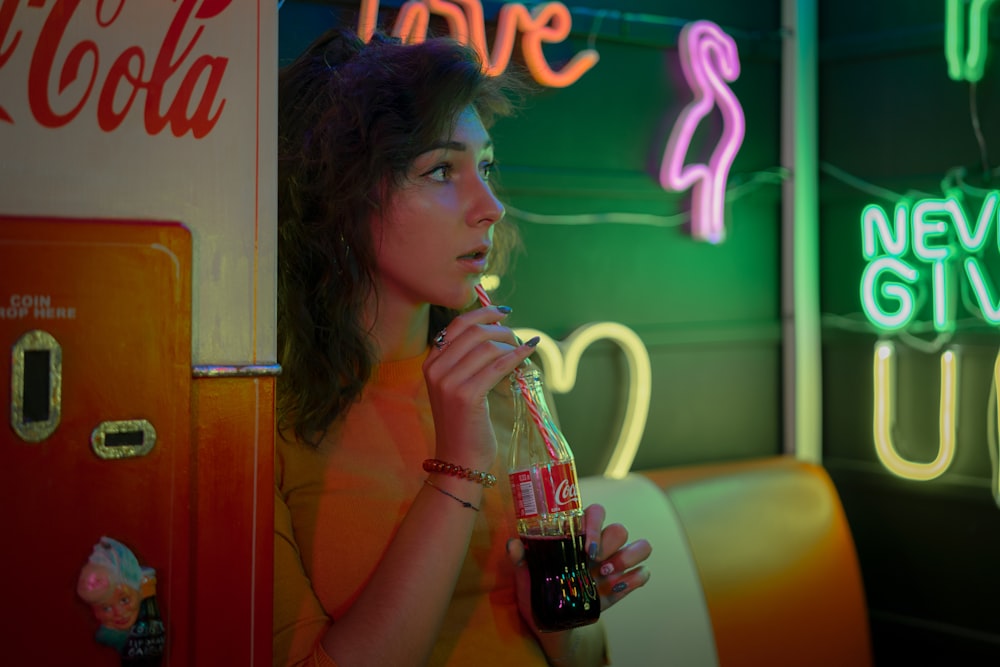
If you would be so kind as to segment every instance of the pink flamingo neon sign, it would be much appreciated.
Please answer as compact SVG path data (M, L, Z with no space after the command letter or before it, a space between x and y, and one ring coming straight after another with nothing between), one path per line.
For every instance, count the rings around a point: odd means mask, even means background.
M709 21L698 21L683 26L679 42L681 62L685 77L694 94L694 100L683 109L667 143L660 169L660 183L663 189L680 192L692 187L691 236L713 243L720 243L725 237L724 214L726 184L728 173L745 135L745 119L741 105L727 84L737 79L741 70L735 41L717 25ZM707 164L683 164L697 125L711 110L713 105L719 107L724 123L723 133Z

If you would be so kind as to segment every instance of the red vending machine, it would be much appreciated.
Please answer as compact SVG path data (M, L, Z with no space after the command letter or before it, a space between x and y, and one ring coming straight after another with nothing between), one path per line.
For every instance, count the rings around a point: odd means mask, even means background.
M0 396L8 424L0 426L0 484L9 513L0 561L18 609L5 617L4 661L11 664L200 666L270 663L275 345L274 333L276 3L223 0L116 0L0 1L0 348Z

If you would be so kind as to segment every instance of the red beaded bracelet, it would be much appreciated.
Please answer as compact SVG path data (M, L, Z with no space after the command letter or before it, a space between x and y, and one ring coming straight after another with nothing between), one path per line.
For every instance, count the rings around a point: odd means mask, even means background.
M436 459L428 459L423 462L423 470L430 473L440 473L459 477L480 484L486 488L492 488L496 483L496 477L490 473L476 470L468 468Z

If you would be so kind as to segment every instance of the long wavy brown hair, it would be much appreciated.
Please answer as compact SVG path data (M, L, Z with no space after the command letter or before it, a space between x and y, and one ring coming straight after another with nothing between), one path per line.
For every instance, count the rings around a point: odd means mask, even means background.
M278 432L285 438L290 429L299 440L316 447L332 423L359 398L376 362L374 345L362 322L363 309L374 290L375 250L370 221L400 184L412 162L447 131L463 108L473 105L487 129L497 116L510 115L527 87L518 75L487 76L475 51L447 38L433 38L416 45L403 45L397 40L377 33L367 44L352 32L337 27L321 36L279 74L277 344L282 373L278 380L277 405ZM498 274L517 235L505 222L496 225L490 271ZM457 313L433 305L428 339Z

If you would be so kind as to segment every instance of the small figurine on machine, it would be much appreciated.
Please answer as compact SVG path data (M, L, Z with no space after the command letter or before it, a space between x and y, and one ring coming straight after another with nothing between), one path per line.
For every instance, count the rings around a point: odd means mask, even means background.
M78 596L89 604L101 625L96 634L97 641L114 648L122 655L122 666L142 665L152 667L160 664L165 642L164 627L159 615L155 596L156 578L155 569L141 567L131 550L113 538L103 537L95 546L87 563L81 570L77 588Z

